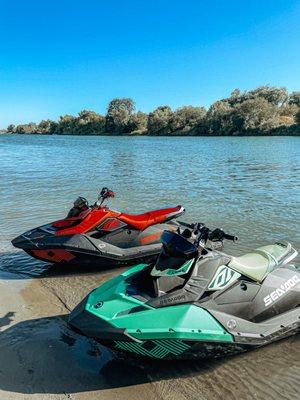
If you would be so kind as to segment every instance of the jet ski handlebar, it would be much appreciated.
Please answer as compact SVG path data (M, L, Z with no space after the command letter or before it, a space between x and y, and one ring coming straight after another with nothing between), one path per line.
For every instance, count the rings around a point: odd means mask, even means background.
M98 198L97 203L96 201L95 206L101 206L106 199L109 198L114 198L115 196L115 192L114 192L110 189L106 187L103 187L100 192Z
M188 223L180 222L181 225L187 228L182 234L186 237L189 237L193 239L196 245L202 245L204 246L207 242L209 240L213 242L216 242L225 240L229 240L235 242L239 239L237 236L225 233L222 229L218 228L211 230L202 223L201 222L189 224Z
M238 237L236 236L224 233L224 239L226 239L234 242L238 241Z
M217 228L214 230L209 232L209 236L208 238L212 241L221 240L225 240L223 239L229 240L235 242L239 239L238 238L237 236L225 233L222 229L218 228Z

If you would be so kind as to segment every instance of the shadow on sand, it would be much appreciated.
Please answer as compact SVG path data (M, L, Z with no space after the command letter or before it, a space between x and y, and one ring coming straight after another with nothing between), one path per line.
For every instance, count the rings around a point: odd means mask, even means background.
M114 354L104 347L72 331L66 324L66 316L43 318L21 322L11 326L0 332L0 352L1 356L0 375L0 390L22 393L71 393L133 386L153 381L171 379L207 372L225 361L188 362L184 361L168 362L132 359ZM8 322L9 316L5 316L6 320Z

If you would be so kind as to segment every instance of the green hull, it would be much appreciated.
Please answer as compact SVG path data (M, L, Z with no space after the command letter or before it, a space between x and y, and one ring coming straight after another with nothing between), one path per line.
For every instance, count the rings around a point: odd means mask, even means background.
M144 302L133 296L126 294L127 287L126 278L144 269L147 265L141 264L134 267L96 289L73 311L70 317L70 324L78 330L86 334L86 323L87 319L95 321L95 328L90 328L88 336L93 337L108 346L116 350L159 359L182 356L186 353L189 354L194 346L203 344L206 352L209 343L213 343L220 348L233 343L233 337L208 311L196 305L190 304L182 304L169 307L155 308L148 306ZM109 329L110 335L106 335Z

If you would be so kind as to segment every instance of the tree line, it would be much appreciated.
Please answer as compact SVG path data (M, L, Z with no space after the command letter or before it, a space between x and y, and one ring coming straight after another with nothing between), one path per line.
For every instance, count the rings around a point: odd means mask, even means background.
M300 91L289 93L285 87L278 87L262 86L253 90L247 91L234 90L229 97L215 102L208 109L200 106L186 106L173 110L168 106L164 105L147 114L136 110L134 101L129 98L120 98L114 99L109 103L106 115L99 114L94 111L86 110L79 112L77 116L67 115L61 116L58 121L44 120L37 124L32 123L17 125L8 125L7 133L24 134L89 135L136 135L171 136L222 135L226 136L237 135L300 135Z

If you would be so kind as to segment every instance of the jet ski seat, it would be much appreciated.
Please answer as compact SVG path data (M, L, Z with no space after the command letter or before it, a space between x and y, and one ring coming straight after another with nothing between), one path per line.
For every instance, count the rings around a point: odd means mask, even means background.
M136 229L143 230L147 228L152 225L166 222L183 214L186 210L180 204L176 207L167 208L153 211L142 214L137 215L127 214L123 213L118 216L118 219L122 221Z
M286 242L277 242L272 245L263 246L256 249L251 252L246 254L239 257L232 257L232 258L228 265L229 267L246 276L256 281L261 282L264 278L268 272L272 271L287 255L293 251L295 251L292 247L290 243Z

